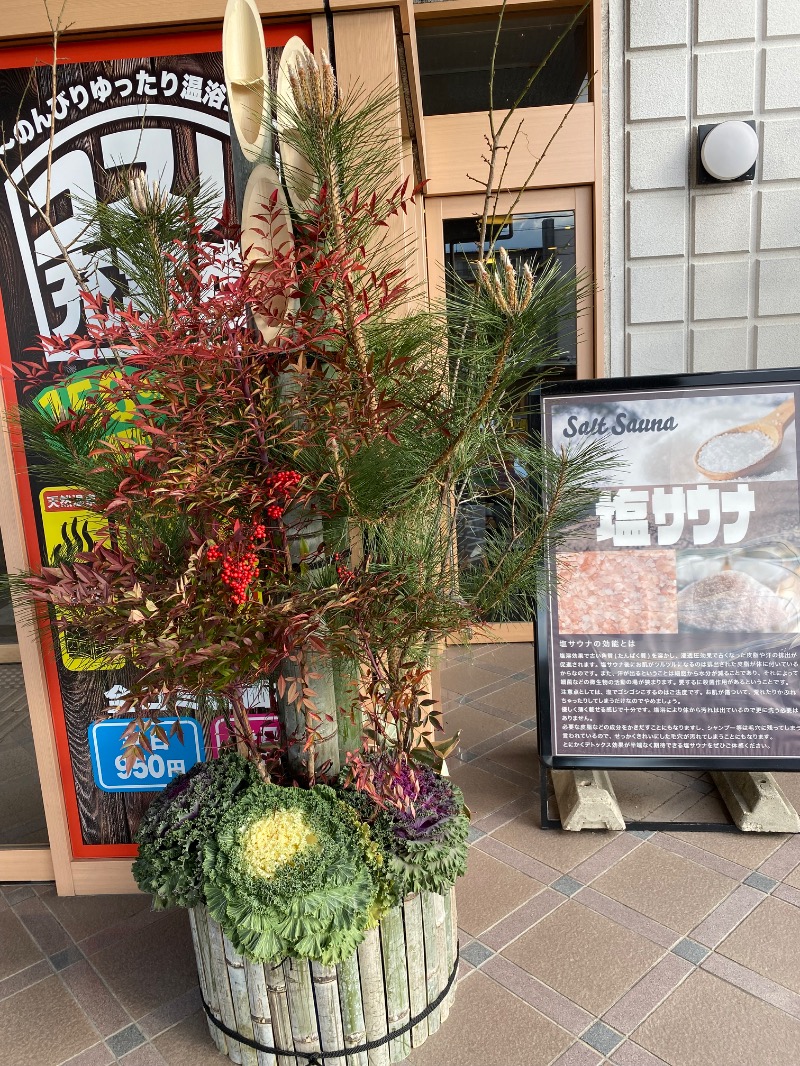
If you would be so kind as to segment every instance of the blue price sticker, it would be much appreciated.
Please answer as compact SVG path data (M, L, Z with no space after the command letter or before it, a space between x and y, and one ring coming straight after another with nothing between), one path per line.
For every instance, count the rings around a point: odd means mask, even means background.
M143 759L137 760L130 770L126 768L122 740L123 735L132 719L112 719L91 723L88 736L94 781L101 790L108 792L132 792L161 790L174 778L205 758L202 727L196 719L182 717L178 719L173 717L159 720L169 736L166 743L152 735L152 727L148 734L152 751ZM182 740L175 734L170 734L170 729L177 720L181 724Z

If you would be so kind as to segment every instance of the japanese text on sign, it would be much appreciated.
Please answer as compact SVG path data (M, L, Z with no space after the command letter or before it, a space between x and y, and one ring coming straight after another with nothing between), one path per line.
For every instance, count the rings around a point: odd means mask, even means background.
M693 543L698 546L712 544L722 530L724 544L739 544L747 534L750 514L755 511L755 493L744 483L730 489L719 489L702 484L687 489L680 487L641 489L621 488L613 495L603 492L595 508L599 519L596 536L598 542L610 540L614 546L643 547L653 544L650 526L651 522L656 526L656 544L664 546L678 544L687 525L691 531Z

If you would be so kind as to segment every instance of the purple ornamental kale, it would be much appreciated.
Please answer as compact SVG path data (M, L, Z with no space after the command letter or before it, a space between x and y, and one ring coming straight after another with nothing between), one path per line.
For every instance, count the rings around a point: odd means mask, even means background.
M392 827L395 835L404 840L425 840L436 839L444 828L444 823L460 813L460 805L447 778L443 778L428 767L418 767L410 769L406 763L404 773L395 777L395 782L400 783L407 776L410 802L401 807L393 806L391 810Z

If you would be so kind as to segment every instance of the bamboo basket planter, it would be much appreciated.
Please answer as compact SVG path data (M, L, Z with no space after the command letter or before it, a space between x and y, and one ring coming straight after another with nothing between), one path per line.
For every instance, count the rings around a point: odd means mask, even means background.
M238 954L204 906L189 910L189 915L202 995L211 1013L228 1028L255 1042L299 1054L276 1055L253 1048L224 1033L209 1019L209 1029L217 1049L239 1066L308 1066L310 1056L317 1055L320 1062L337 1062L345 1066L385 1066L402 1061L446 1020L452 1003L455 985L435 1009L411 1028L373 1050L344 1054L344 1049L355 1048L399 1030L436 1000L446 987L457 958L457 922L454 889L446 895L422 893L412 895L385 915L378 927L369 931L356 953L336 967L290 958L274 965L254 963Z

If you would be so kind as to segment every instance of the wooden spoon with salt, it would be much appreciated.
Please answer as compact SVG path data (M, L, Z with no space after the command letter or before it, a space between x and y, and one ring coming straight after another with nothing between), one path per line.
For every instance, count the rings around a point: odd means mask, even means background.
M747 423L711 437L698 448L694 457L695 466L702 475L711 480L729 480L739 477L746 477L768 465L782 445L785 429L795 417L795 398L790 398L761 419ZM731 469L721 469L724 465L724 456L720 455L720 445L723 449L728 444L734 453L730 459ZM748 452L755 458L749 461Z

